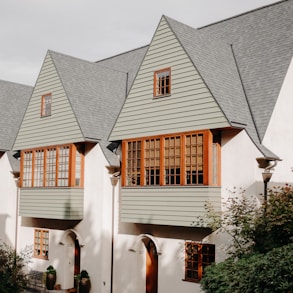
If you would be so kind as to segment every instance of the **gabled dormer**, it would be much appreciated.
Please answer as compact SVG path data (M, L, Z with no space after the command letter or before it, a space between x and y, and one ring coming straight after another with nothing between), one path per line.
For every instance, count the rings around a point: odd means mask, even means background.
M112 69L100 66L95 63L82 60L54 52L49 51L46 56L13 148L21 152L20 182L21 186L20 195L20 215L29 217L59 219L78 220L83 219L84 187L83 183L84 171L84 162L85 150L88 145L105 141L124 100L127 77L126 73L116 71ZM104 149L104 143L101 143L101 148Z
M170 225L187 226L195 225L197 217L203 215L205 202L212 202L216 207L220 207L220 129L231 126L230 122L199 71L196 65L166 17L162 17L128 96L125 102L110 136L110 140L122 140L122 185L121 220L127 222ZM195 36L201 41L200 36ZM191 32L197 34L196 30Z

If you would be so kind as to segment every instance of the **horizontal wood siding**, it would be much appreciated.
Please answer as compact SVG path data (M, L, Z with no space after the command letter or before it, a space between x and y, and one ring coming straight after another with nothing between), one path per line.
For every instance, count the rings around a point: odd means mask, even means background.
M84 140L78 124L59 77L49 53L48 52L43 65L24 118L14 146L15 150L39 147L44 146L76 142ZM52 93L52 115L47 117L41 117L41 105L42 95L47 94Z
M189 227L197 225L198 218L203 216L206 212L205 207L205 203L211 203L215 209L220 210L221 204L221 187L169 187L159 188L122 188L120 218L122 222L163 225L184 226Z
M163 18L156 32L152 42L129 94L110 137L112 140L125 139L186 131L217 128L224 127L229 125L221 110L209 91L201 77L164 19ZM153 83L154 71L171 67L171 95L159 98L153 98Z
M84 189L78 188L20 188L20 203L19 212L20 216L26 217L43 218L50 219L79 220L83 219L83 215Z

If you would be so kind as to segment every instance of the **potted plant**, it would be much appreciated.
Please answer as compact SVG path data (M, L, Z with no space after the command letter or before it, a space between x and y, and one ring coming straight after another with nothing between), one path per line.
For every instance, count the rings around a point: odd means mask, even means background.
M79 284L79 293L88 293L90 292L91 284L89 275L87 271L86 270L82 270L78 276Z
M54 288L54 286L56 282L56 272L55 268L51 265L47 267L46 274L46 288L49 290L53 290Z

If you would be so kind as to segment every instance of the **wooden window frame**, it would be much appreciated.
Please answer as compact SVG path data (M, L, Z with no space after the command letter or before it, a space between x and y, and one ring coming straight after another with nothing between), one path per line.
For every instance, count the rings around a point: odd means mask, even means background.
M199 283L202 278L205 267L215 262L215 245L213 244L202 243L194 241L185 241L185 276L184 281Z
M169 67L170 68L166 68L158 70L154 72L154 79L153 96L156 98L167 96L171 95L171 68ZM167 75L167 77L161 77L160 79L159 75L163 74L166 73Z
M122 142L122 187L155 186L172 186L176 185L183 186L220 186L220 144L218 143L214 149L213 135L210 130L205 130L199 131L148 137L136 139L126 140ZM203 140L202 153L200 160L202 160L203 167L202 168L202 176L200 181L188 183L186 179L187 175L186 168L186 137L192 135L201 135ZM159 184L149 184L147 178L146 170L149 166L146 166L145 154L146 142L150 140L160 140L160 154L159 156L160 164L159 168L160 176ZM165 140L174 137L180 137L180 158L177 158L177 164L180 160L180 167L176 169L181 173L172 182L166 182L166 172L165 163L167 156L165 146ZM133 143L139 141L141 145L140 157L136 159L140 161L140 170L138 175L140 179L139 184L133 183L129 184L129 176L128 155L129 151L128 147ZM216 157L216 161L212 155L215 148L217 150ZM217 179L212 175L216 168L216 175ZM215 161L218 166L212 166Z
M35 229L34 232L34 248L33 257L36 258L45 259L47 260L48 259L49 251L49 230L39 229ZM45 252L44 254L41 252Z
M21 160L20 165L21 169L20 176L20 186L23 188L32 188L73 187L84 187L84 152L83 145L67 144L63 145L50 146L25 150L21 150ZM68 155L66 163L62 169L61 162L61 149L68 149ZM37 166L41 166L39 161L39 165L35 164L38 156L36 154L41 152L43 152L42 170L35 170ZM54 150L55 152L54 157L51 157L51 161L48 161L48 154ZM26 162L27 153L31 155L31 162ZM67 173L67 178L62 177L61 174ZM39 182L37 183L35 176L39 176ZM48 181L50 173L52 175L50 181ZM79 156L79 160L77 159L77 155ZM29 172L25 172L27 168ZM78 177L76 172L78 169ZM63 184L66 180L67 184Z
M42 95L41 106L41 117L46 117L51 116L52 112L52 95L53 94L50 93ZM50 97L49 102L50 103L46 103L46 98ZM47 106L48 104L49 106L49 107Z

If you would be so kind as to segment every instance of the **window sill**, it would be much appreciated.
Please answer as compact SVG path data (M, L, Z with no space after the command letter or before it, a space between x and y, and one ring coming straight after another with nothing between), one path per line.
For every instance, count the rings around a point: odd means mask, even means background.
M172 95L170 94L165 94L167 95L153 96L153 100L159 99L162 98L169 97Z
M184 279L181 280L185 282L196 283L196 284L200 283L200 280Z

